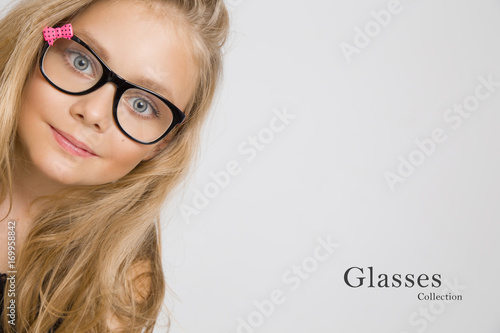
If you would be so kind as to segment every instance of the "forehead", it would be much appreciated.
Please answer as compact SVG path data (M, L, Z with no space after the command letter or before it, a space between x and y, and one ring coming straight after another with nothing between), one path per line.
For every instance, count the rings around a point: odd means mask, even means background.
M75 34L86 42L108 65L111 69L121 76L130 81L155 91L166 97L180 108L184 109L190 98L195 86L197 67L186 34L187 29L181 23L180 19L173 19L153 11L152 7L130 0L123 1L100 1L92 5L76 18L72 23Z

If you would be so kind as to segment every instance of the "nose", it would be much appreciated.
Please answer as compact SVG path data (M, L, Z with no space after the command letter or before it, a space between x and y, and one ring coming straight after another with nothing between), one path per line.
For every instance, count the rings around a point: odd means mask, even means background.
M85 95L75 96L77 100L70 108L70 112L73 118L87 126L90 127L99 132L105 132L113 122L112 110L114 94L115 94L116 88L113 84L107 83L105 85L90 93Z

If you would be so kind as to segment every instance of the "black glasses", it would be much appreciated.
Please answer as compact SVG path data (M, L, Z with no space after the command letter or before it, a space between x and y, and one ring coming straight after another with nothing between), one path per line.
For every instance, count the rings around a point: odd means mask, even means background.
M116 124L123 134L134 141L143 144L153 144L161 140L178 124L182 123L185 118L184 113L164 97L150 90L127 81L112 71L89 46L77 37L73 36L69 39L62 38L56 39L51 47L46 42L42 50L42 55L39 62L41 73L50 84L62 92L73 95L83 95L93 92L110 81L116 85L112 112Z

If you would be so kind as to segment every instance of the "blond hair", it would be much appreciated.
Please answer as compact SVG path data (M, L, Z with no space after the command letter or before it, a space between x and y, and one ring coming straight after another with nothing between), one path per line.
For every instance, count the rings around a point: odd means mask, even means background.
M145 3L162 4L179 16L190 37L190 44L199 69L197 86L186 111L188 116L185 122L176 128L168 145L151 160L142 162L127 175L113 183L95 186L76 187L43 200L43 208L38 214L17 259L16 296L16 332L47 332L58 321L63 332L106 332L110 313L122 324L121 332L152 332L161 309L166 289L161 261L159 219L160 209L168 195L186 174L197 149L201 128L213 98L222 71L221 50L228 31L228 15L222 0L153 0ZM71 21L95 1L89 0L25 0L14 6L0 22L0 110L0 163L1 173L0 200L11 200L12 186L12 171L18 112L27 80L36 66L43 41L41 32L44 26L53 26ZM5 296L2 319L5 332L12 331L6 315L8 300Z

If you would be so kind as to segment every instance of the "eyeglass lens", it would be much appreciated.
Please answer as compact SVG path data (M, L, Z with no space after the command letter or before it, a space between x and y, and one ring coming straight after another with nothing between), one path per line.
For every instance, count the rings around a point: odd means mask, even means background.
M53 45L48 48L43 61L42 67L45 74L53 84L66 91L74 93L82 92L91 88L99 81L103 74L103 69L98 59L87 49L75 41L60 38L56 40ZM132 88L125 91L120 98L116 111L119 124L128 135L142 142L152 142L159 138L170 126L173 119L172 112L168 106L156 96L144 90Z

